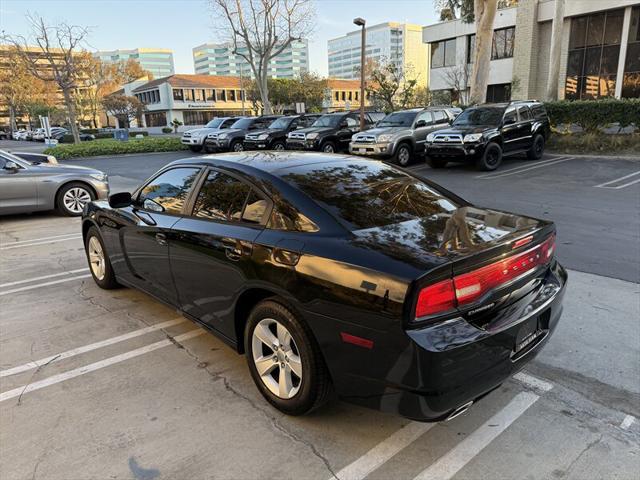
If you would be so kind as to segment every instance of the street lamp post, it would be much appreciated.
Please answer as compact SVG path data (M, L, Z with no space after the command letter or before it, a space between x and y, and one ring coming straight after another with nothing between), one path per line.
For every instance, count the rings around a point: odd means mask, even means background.
M365 61L366 39L366 32L365 28L366 22L363 18L358 17L353 20L354 24L361 27L361 49L360 84L360 130L364 130L365 122Z

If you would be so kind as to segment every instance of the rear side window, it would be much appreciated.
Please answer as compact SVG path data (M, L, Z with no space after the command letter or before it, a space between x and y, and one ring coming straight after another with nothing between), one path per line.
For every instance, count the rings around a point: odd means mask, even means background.
M530 120L532 119L532 115L528 107L524 106L520 106L519 108L518 106L518 112L520 119L520 121L525 121Z
M197 168L174 168L163 173L151 180L141 191L138 197L138 201L144 209L152 211L162 212L172 214L180 214L190 191L197 177L200 170Z
M338 165L324 164L313 164L297 167L288 171L282 178L302 191L353 231L389 225L420 218L425 218L444 213L452 213L458 206L454 201L444 196L422 181L386 164L355 160Z
M543 119L547 117L547 113L543 105L539 104L538 104L531 106L532 115L533 113L534 118L539 119Z

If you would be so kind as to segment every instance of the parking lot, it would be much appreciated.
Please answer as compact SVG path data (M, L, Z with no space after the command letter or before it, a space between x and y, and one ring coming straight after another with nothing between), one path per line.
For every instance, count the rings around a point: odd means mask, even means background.
M89 276L80 233L80 221L51 213L0 218L0 479L208 478L431 479L523 478L544 479L638 478L640 467L640 238L640 160L548 155L539 161L508 160L495 172L483 173L462 165L436 171L421 163L410 168L476 204L555 220L558 228L558 259L571 271L564 312L558 330L542 353L519 374L453 421L434 424L419 423L335 401L308 417L287 417L267 405L254 386L244 360L222 342L147 295L131 289L101 291ZM169 161L189 155L188 151L79 160L70 163L96 167L109 174L114 192L132 188Z

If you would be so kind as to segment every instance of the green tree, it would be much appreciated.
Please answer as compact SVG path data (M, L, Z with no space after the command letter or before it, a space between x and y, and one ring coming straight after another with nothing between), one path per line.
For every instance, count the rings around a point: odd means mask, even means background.
M106 112L117 118L120 126L124 125L124 128L129 128L132 120L138 119L139 123L144 111L144 106L139 99L133 96L129 96L118 94L114 94L105 97L102 101L102 104Z
M409 107L415 104L415 97L417 85L417 80L415 77L407 78L406 72L410 70L410 66L402 68L394 63L383 61L383 63L373 62L369 62L366 66L366 78L368 79L366 89L370 96L371 102L376 106L388 112Z

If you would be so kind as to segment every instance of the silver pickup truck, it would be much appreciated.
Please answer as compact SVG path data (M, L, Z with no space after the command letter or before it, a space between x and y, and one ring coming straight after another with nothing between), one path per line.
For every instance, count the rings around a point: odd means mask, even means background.
M387 159L393 159L398 165L407 166L415 156L424 154L426 138L429 133L449 126L451 122L461 110L454 107L427 107L398 111L390 113L377 123L374 128L358 133L353 136L349 146L349 152L354 155L359 155Z

